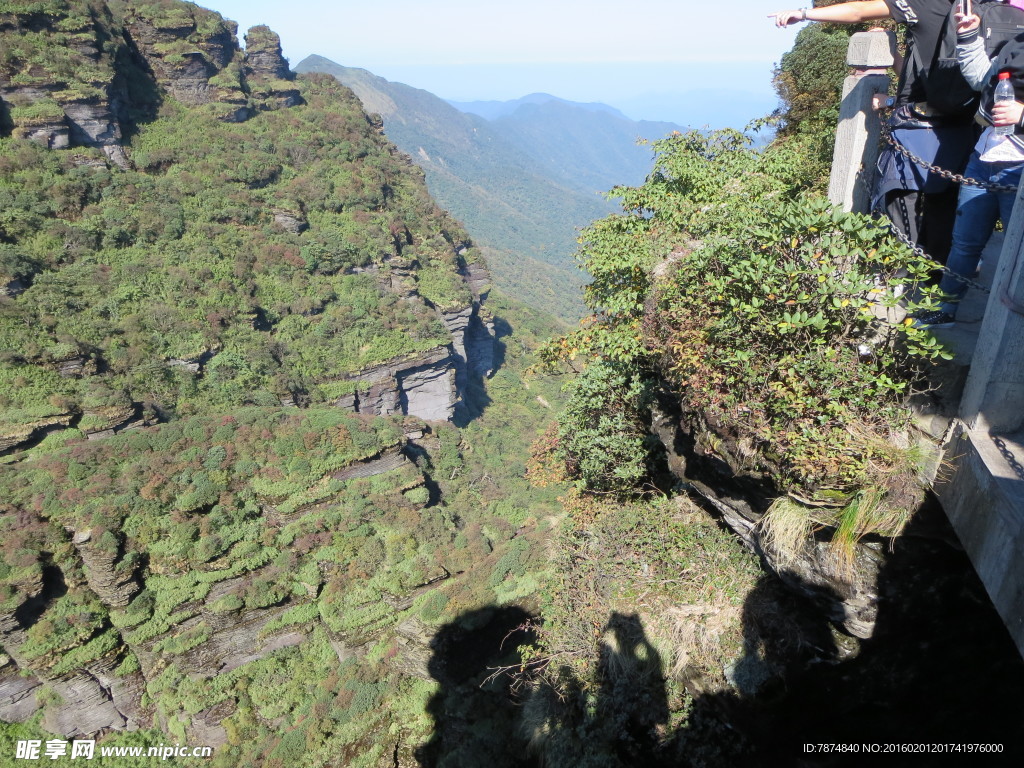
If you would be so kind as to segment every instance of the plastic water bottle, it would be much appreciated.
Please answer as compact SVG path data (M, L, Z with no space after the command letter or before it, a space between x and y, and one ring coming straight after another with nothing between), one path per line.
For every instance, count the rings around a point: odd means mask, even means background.
M1010 71L1004 71L999 73L998 80L994 93L994 103L998 104L1005 101L1015 101L1015 91L1009 79L1010 75ZM1008 135L1013 133L1015 126L1011 125L995 126L993 131L997 135Z

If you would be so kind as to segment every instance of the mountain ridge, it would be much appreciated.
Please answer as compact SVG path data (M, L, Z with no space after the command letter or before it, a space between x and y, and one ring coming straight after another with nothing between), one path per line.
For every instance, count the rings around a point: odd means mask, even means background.
M574 263L579 229L617 209L604 195L616 186L641 184L650 168L651 149L637 145L638 139L656 139L681 128L675 124L650 121L633 122L613 108L601 103L580 104L539 92L508 102L489 104L502 114L491 120L475 113L462 111L429 91L386 80L364 69L344 66L316 54L297 64L297 71L330 73L355 92L369 111L381 114L387 135L426 172L428 187L441 204L466 225L477 243L491 248L485 252L497 286L520 297L529 304L569 318L583 313L578 297L584 278ZM525 273L542 279L524 279Z
M444 99L450 104L463 112L472 113L490 120L505 116L514 112L521 106L527 104L542 104L550 102L558 102L594 112L605 112L624 119L630 119L616 107L600 102L578 102L565 99L543 92L536 92L512 100L489 100L459 101Z

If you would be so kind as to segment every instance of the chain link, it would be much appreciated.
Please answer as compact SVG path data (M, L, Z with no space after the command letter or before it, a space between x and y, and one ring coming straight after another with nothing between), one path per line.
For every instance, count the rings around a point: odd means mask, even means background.
M1017 186L997 184L967 177L942 168L915 155L900 143L892 134L889 125L882 124L882 136L889 145L916 165L925 170L936 174L957 184L964 184L998 192L1017 192ZM940 264L902 230L879 208L873 212L885 218L891 233L920 258L931 262L945 274L970 287L987 294L991 293L990 289L972 278L959 274Z
M980 291L985 294L991 294L990 288L973 279L955 272L935 260L918 244L914 242L885 214L880 214L886 220L888 228L893 235L914 252L919 258L931 262L935 269L939 269L943 274L948 275L972 288Z
M1001 436L990 435L995 445L1009 465L1017 475L1019 479L1024 480L1024 468Z
M970 185L997 192L1016 192L1018 187L1010 185L1002 185L983 181L957 174L928 162L910 152L892 135L888 125L883 125L882 134L887 143L919 167L956 183ZM1024 466L1011 450L1003 438L995 435L989 435L997 449L1020 480L1024 481ZM887 221L890 231L919 257L937 263L924 250L921 246L915 243L887 216L883 213ZM956 273L942 265L942 272L986 294L992 293L989 288L971 279ZM954 422L951 421L946 433Z
M967 177L932 164L915 155L898 141L892 134L889 125L882 125L882 136L896 151L911 160L914 164L927 171L938 175L943 178L959 184L964 184L998 192L1017 192L1017 186L997 184Z

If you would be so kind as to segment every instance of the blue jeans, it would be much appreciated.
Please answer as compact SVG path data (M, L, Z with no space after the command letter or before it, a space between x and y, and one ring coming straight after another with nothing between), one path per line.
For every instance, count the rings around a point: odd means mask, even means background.
M947 262L948 270L972 279L977 270L981 255L994 229L997 219L1002 220L1004 227L1008 224L1017 195L1016 191L997 192L970 185L962 185L959 194L953 234L953 241ZM980 160L978 153L974 151L963 174L972 179L1017 187L1020 182L1024 163L991 163ZM963 282L946 273L939 284L939 289L953 298L941 305L943 311L955 316L961 299L969 287Z

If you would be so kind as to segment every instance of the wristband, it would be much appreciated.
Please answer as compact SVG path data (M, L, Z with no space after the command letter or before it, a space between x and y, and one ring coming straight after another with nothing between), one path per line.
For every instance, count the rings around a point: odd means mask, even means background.
M801 16L801 21L807 21L807 9L805 8L800 8Z

